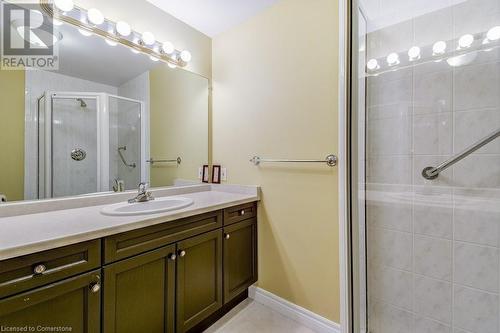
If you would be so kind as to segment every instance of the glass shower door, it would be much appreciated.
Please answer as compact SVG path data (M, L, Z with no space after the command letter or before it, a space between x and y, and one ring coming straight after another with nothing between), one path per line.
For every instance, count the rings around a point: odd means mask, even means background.
M410 332L499 333L500 327L500 137L458 160L453 159L500 128L500 0L440 1L391 1L359 0L359 19L353 23L359 30L359 54L354 55L360 69L353 81L356 85L357 123L352 125L358 142L355 166L358 175L356 200L358 215L358 234L361 265L357 269L363 275L356 286L361 296L359 313L367 313L360 320L367 323L366 331L374 333ZM437 175L424 173L427 167L436 167L448 160L455 161Z
M51 173L52 184L51 197L68 196L98 192L98 169L97 98L80 96L62 97L52 96L52 114L51 163Z

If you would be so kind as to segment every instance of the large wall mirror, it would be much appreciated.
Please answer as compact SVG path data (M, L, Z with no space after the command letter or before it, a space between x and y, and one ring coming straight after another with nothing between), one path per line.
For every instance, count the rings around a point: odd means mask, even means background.
M65 23L55 27L53 33L58 49L58 70L29 69L23 70L0 70L0 194L8 202L54 198L117 190L122 187L126 190L136 189L140 182L148 182L153 187L172 186L180 180L198 181L199 168L208 162L208 130L209 84L208 79L179 68L173 69L163 62L118 43L114 43ZM10 38L22 40L24 35L14 28Z

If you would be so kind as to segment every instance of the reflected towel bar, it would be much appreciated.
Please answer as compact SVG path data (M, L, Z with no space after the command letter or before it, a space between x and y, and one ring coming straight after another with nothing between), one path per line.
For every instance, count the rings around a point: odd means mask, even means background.
M177 165L180 165L182 161L181 157L177 157L177 159L168 159L156 160L153 158L151 158L145 162L152 164L150 165L154 165L156 163L177 163Z
M337 165L338 157L332 154L328 155L325 159L319 160L306 159L302 160L288 159L267 159L256 156L255 156L249 161L253 163L253 164L257 166L264 162L277 163L326 163L327 166L332 167L336 166Z
M466 157L482 147L486 145L495 139L500 136L500 128L480 140L476 143L470 146L458 154L447 160L436 167L429 166L423 169L422 175L425 179L432 180L436 179L440 173L448 168Z

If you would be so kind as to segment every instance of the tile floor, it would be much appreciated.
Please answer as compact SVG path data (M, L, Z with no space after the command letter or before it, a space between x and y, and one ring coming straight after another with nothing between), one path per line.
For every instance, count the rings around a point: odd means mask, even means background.
M293 320L288 318L277 312L269 308L250 299L247 299L241 303L208 329L204 333L293 333L314 333L316 332Z

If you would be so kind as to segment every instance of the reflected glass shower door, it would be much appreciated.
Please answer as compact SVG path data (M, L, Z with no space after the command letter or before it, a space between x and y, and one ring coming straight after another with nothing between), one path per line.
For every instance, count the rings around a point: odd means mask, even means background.
M52 157L52 197L68 196L98 192L98 168L97 97L62 97L52 96L52 147L51 151Z
M353 24L361 31L354 38L360 50L354 57L358 71L352 80L358 94L354 98L357 123L351 125L357 142L357 158L352 167L356 175L356 224L360 265L356 271L362 275L355 286L361 298L357 303L364 309L356 309L362 323L356 332L387 333L397 332L500 333L500 137L444 170L433 180L422 176L425 167L434 167L460 153L500 127L500 0L440 1L399 1L359 0L360 15Z
M144 164L146 160L143 135L144 135L141 121L142 117L143 104L139 101L118 96L113 96L108 97L110 130L109 141L109 146L110 188L116 185L116 181L123 181L126 190L137 189L139 183L146 180Z

